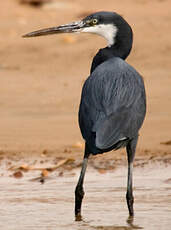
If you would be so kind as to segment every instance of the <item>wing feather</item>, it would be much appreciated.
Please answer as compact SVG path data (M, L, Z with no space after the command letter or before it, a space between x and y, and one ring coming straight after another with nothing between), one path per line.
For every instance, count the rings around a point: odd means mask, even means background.
M83 88L81 101L79 115L79 122L82 133L85 140L92 143L92 138L95 138L94 143L97 148L104 149L109 148L123 138L132 138L139 133L137 132L141 126L144 119L146 109L145 100L145 91L142 77L129 65L124 61L119 58L112 58L97 67L86 81Z

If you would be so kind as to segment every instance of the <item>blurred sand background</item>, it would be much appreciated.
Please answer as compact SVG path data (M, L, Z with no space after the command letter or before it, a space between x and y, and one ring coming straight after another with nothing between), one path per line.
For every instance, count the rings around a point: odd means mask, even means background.
M92 58L100 48L105 47L106 43L103 39L97 36L85 34L79 35L64 35L25 39L21 37L25 33L39 29L58 25L78 20L93 12L102 10L115 11L123 15L132 27L134 32L134 43L132 52L127 61L137 69L144 78L147 95L147 115L143 127L140 132L140 137L136 155L157 157L171 159L171 0L110 0L106 1L98 0L85 1L81 0L58 0L45 4L41 7L34 7L27 4L21 4L16 0L1 1L0 14L0 86L0 149L1 157L12 154L16 156L23 154L29 155L50 153L60 157L77 157L81 159L84 145L78 125L77 116L82 85L89 73ZM119 152L105 154L111 158L119 156Z

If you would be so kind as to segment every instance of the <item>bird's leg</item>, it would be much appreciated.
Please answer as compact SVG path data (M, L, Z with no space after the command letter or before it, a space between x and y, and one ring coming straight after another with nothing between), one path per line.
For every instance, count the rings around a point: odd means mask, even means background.
M84 178L87 166L88 161L89 153L86 146L85 147L85 152L80 175L75 191L75 220L77 221L81 221L82 219L81 214L81 210L82 200L84 196L84 192L83 187Z
M133 164L133 160L134 160L135 153L138 137L135 138L129 142L126 148L127 152L128 164L128 172L127 189L126 197L129 213L130 217L133 216L134 216L133 204L134 202L133 192L132 183Z

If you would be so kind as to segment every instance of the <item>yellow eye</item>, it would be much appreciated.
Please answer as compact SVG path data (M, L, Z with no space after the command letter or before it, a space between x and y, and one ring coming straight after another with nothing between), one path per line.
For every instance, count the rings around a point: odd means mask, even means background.
M91 25L95 25L99 22L98 21L97 19L92 19L91 23L93 24Z
M86 23L87 25L92 26L96 25L98 22L98 20L96 19L90 19L92 20L87 20Z

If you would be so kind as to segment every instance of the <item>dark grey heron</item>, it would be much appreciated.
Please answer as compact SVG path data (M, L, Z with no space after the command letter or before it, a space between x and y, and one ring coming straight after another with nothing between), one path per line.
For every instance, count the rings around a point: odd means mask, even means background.
M79 110L79 123L82 135L85 141L85 149L83 162L80 176L75 191L75 214L76 220L81 220L81 212L82 200L84 195L83 184L84 178L89 156L103 153L112 150L116 150L126 146L128 162L128 174L126 198L130 217L134 215L133 204L134 200L133 193L132 179L133 163L138 137L139 130L143 123L146 111L146 97L143 79L137 71L125 61L132 48L133 36L132 30L130 26L119 14L112 12L98 12L88 16L82 20L68 24L36 31L24 35L24 37L33 37L37 36L61 33L72 33L85 32L97 34L102 36L107 40L108 44L106 48L100 49L93 59L90 75L84 83Z

